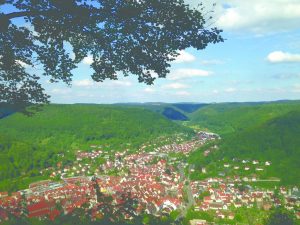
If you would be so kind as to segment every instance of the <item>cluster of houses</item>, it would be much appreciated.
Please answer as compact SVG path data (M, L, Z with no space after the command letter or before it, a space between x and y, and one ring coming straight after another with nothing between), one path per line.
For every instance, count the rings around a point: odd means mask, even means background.
M74 165L66 165L62 166L61 163L58 163L56 168L52 167L40 171L42 175L49 175L50 178L58 178L63 179L67 177L78 176L90 176L94 174L98 174L103 172L106 174L108 174L110 170L118 171L122 171L128 167L128 160L124 160L125 156L131 157L142 157L144 161L147 157L153 159L153 157L167 157L169 153L180 153L187 155L192 151L196 149L208 141L215 140L218 136L212 133L200 132L194 140L190 141L184 141L183 137L181 137L183 134L176 136L175 139L169 138L161 140L162 143L175 142L172 144L166 144L162 146L158 147L159 143L146 144L142 145L139 150L139 153L134 156L136 154L129 154L130 149L125 149L121 152L112 151L105 151L101 148L104 146L94 145L90 146L91 150L87 151L77 150L75 155L76 159L72 164ZM101 158L105 163L101 165L96 165L99 161L95 160ZM151 152L147 151L151 148ZM128 142L127 145L131 145Z
M214 145L204 151L203 154L206 158L210 153L211 153L216 150L218 150L219 147L216 145Z
M257 160L245 160L245 159L240 162L239 161L238 159L234 159L233 162L233 164L229 163L224 163L224 168L231 168L235 170L241 170L250 171L248 170L262 171L267 167L271 165L271 162L269 161L261 162Z
M193 195L196 201L195 211L214 211L216 218L233 220L235 215L230 209L243 207L250 208L255 206L263 209L264 210L269 210L273 207L282 206L298 215L298 211L300 204L300 193L297 187L288 190L283 187L279 187L279 194L283 197L283 201L279 196L274 193L274 190L254 189L250 186L246 186L242 185L242 180L238 177L231 178L227 177L226 179L220 178L211 178L201 181L195 181L191 182L191 187Z
M109 196L111 200L110 205L114 207L114 211L124 203L124 195L135 201L134 207L124 214L125 218L129 219L134 215L145 213L156 215L167 214L175 210L185 210L185 192L186 180L177 167L173 159L167 155L171 153L180 153L187 155L208 141L219 139L218 135L201 131L196 139L182 143L168 144L155 148L150 151L143 146L138 153L130 153L128 149L121 152L112 152L109 156L96 146L90 146L93 150L89 152L77 151L75 162L71 165L64 166L59 165L51 169L50 178L59 177L60 181L56 182L48 180L31 184L28 189L9 194L5 192L0 192L0 222L8 219L9 215L19 217L23 215L30 217L47 218L51 220L62 214L72 214L75 209L81 208L93 218L100 218L106 214L108 206L99 196ZM234 219L234 214L228 209L232 207L252 207L256 205L266 210L282 203L272 190L254 190L250 188L242 189L238 186L242 180L238 177L231 178L211 178L201 181L192 181L189 185L196 203L195 210L202 211L214 210L218 218ZM284 197L286 209L295 210L300 204L299 189L288 190L281 187L280 192ZM98 157L103 157L106 162L100 165L93 165ZM263 164L256 160L241 163L246 165L251 164L256 166ZM264 166L270 166L271 162L264 162ZM232 167L231 163L223 167ZM203 193L207 193L202 199Z
M30 218L34 217L47 218L52 220L62 213L67 214L73 213L74 209L82 207L84 204L88 204L90 209L97 215L97 210L102 210L97 199L96 191L94 183L97 182L103 195L112 196L112 205L118 205L120 202L120 194L130 192L131 198L136 199L138 204L131 214L137 215L144 212L151 214L158 215L176 210L182 206L183 198L182 194L183 184L180 180L180 176L173 167L168 166L166 160L160 159L156 164L147 164L151 158L146 155L133 155L125 157L128 164L128 174L124 176L99 176L91 178L87 177L82 177L64 178L63 181L55 182L49 180L36 183L30 185L29 189L24 190L14 193L10 196L6 193L0 193L0 216L1 220L7 219L10 214L17 216L25 215Z
M80 150L78 150L76 154L76 160L79 161L80 161L87 158L88 159L95 159L99 157L104 152L101 150L93 150L90 152L84 152Z
M155 152L166 153L182 153L186 155L187 155L193 150L202 145L204 143L198 140L196 141L192 141L181 144L176 144L176 143L168 145L165 145L154 149Z
M58 178L63 179L66 177L73 176L80 176L89 175L93 173L91 169L91 165L89 163L85 163L85 164L79 162L75 162L72 166L66 166L62 168L60 167L56 169L52 168L51 175L50 173L50 178L60 177Z
M0 221L8 219L9 215L16 216L14 217L26 216L29 218L37 217L42 219L47 218L53 220L59 215L72 213L76 208L80 208L85 203L96 203L95 192L92 182L87 177L77 177L75 178L67 178L60 182L46 181L38 182L30 185L28 189L13 193L9 196L2 193L0 199Z
M167 166L166 160L160 160L155 164L146 165L145 163L149 161L149 157L130 156L125 159L128 163L128 174L121 177L119 176L101 176L97 179L102 192L114 195L116 193L130 191L133 198L137 199L138 203L138 213L143 211L150 214L158 215L162 213L167 213L176 210L182 206L183 198L182 194L183 184L180 180L180 175L176 172L174 168Z
M209 132L201 131L197 133L198 138L201 140L208 141L213 140L217 140L222 138L217 134Z
M50 178L59 177L62 181L56 182L48 180L35 183L30 185L28 189L19 191L10 195L4 192L0 192L0 220L6 220L10 214L17 217L24 215L31 217L47 218L53 220L60 214L70 214L77 208L87 205L93 211L93 215L98 215L97 211L101 210L95 188L95 182L97 183L101 193L112 197L112 204L117 206L120 201L120 194L130 192L131 198L136 199L138 204L133 213L135 216L143 212L156 215L163 213L168 213L183 207L183 187L184 185L179 173L173 165L167 163L167 154L171 152L178 152L187 154L210 139L206 135L204 139L199 139L179 144L178 143L159 147L152 152L140 151L139 153L129 154L128 150L121 152L115 152L113 157L107 157L106 162L98 167L95 171L91 171L92 165L88 163L85 159L89 159L92 164L96 158L103 156L103 151L96 146L90 146L93 150L89 152L76 151L76 160L72 165L68 165L64 167L60 164L55 168L49 168L45 171L50 173ZM112 170L125 171L125 173L114 175L106 175L100 171L106 172ZM94 174L93 178L87 174Z
M93 217L103 213L103 208L98 206L102 204L97 199L95 184L96 181L102 194L112 197L112 204L116 206L120 204L120 193L130 193L130 197L137 200L137 205L131 215L137 215L144 213L159 215L183 208L184 204L183 195L183 181L180 180L180 176L172 166L168 166L167 161L162 159L154 164L144 164L150 159L141 157L128 156L128 160L132 162L140 162L132 164L127 175L123 176L99 176L91 178L85 177L80 177L66 178L59 182L55 182L48 180L31 184L28 189L15 192L10 195L6 192L0 192L0 222L8 219L9 215L18 217L25 215L29 217L47 218L53 220L61 214L70 214L76 209L88 205ZM264 210L269 210L271 207L284 205L285 208L294 212L298 218L300 214L298 211L300 204L300 190L296 187L289 189L280 186L277 196L273 190L262 190L254 189L249 186L240 189L241 179L237 177L232 178L228 177L226 179L220 178L211 178L201 181L191 181L190 185L195 203L194 211L215 211L216 218L233 220L235 216L231 209L233 208L245 207L250 208L255 206L260 207ZM190 224L208 224L203 220L192 220Z
M278 178L267 179L261 176L265 174L262 172L266 170L272 165L271 161L248 160L244 159L243 160L235 158L234 157L231 161L225 160L223 161L225 162L220 162L215 169L219 176L221 177L238 175L239 176L243 176L242 180L246 182L269 181L278 182L281 180ZM217 149L219 147L215 146L213 146L203 152L204 156L207 156L213 149ZM209 168L202 167L201 172L205 174L209 172ZM195 172L194 168L191 172Z
M166 144L160 145L156 143L154 143L150 144L150 143L142 145L139 151L146 151L150 149L157 153L182 153L186 155L187 155L192 151L200 147L207 142L215 140L220 139L220 136L216 134L203 131L201 131L197 133L195 138L194 138L190 141L184 141L184 139L185 135L182 134L178 136L174 139L168 138L164 140L162 140L162 143L166 142L167 143L171 142L173 144Z
M164 153L182 153L186 155L187 155L192 151L200 147L207 142L210 141L216 140L221 138L216 134L202 131L198 133L197 134L197 138L191 141L185 142L181 144L174 143L169 145L165 145L154 149L155 152Z

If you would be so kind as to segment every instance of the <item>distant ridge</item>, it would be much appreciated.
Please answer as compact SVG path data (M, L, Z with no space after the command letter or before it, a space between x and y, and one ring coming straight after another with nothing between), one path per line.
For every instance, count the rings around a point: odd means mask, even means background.
M0 119L4 118L15 113L15 111L13 110L2 107L0 107Z
M300 140L299 136L300 132L300 101L284 101L252 103L231 103L211 104L198 110L191 114L188 124L204 128L222 135L222 140L220 147L220 151L216 151L213 155L209 156L211 161L221 160L225 158L230 160L234 158L245 159L256 159L262 161L271 161L272 165L264 175L267 177L279 177L284 185L300 185ZM193 156L195 164L204 162L200 160L203 153L200 152Z

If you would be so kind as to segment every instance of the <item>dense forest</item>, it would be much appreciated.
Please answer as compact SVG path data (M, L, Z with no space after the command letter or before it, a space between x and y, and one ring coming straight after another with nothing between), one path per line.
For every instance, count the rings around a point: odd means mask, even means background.
M184 121L189 120L189 113L195 112L198 109L207 105L209 104L184 103L164 103L158 102L156 103L129 103L117 104L128 107L132 107L133 106L150 110L154 112L159 113L164 116L168 119L176 121Z
M217 104L204 107L192 114L190 124L196 125L202 128L206 128L222 135L222 140L219 144L221 149L208 157L204 159L201 151L193 153L191 160L195 163L200 165L209 163L216 160L225 159L241 158L246 159L255 159L263 161L272 161L272 165L265 176L277 177L281 179L284 184L299 184L300 178L300 141L299 137L300 131L300 101L293 101L289 102L267 103L258 103L254 104L246 103Z
M228 157L232 157L241 155L244 157L255 159L272 161L273 165L268 172L269 176L281 178L284 183L293 184L299 184L300 180L300 140L299 136L300 132L300 108L299 110L286 113L286 114L270 120L264 123L249 128L228 137L223 144L223 148Z
M74 156L73 151L80 148L87 148L90 144L108 145L112 148L127 148L127 143L131 143L131 148L136 148L141 144L160 136L182 132L191 134L192 130L171 121L164 117L163 113L166 108L171 108L169 117L173 118L173 109L183 114L188 121L182 122L188 126L208 130L221 134L220 150L204 159L201 151L195 152L191 157L194 164L201 166L221 159L244 158L254 158L260 160L269 160L273 162L266 176L279 177L284 184L298 184L300 179L299 163L300 165L300 141L299 137L300 129L300 101L289 101L288 102L258 103L189 104L170 104L158 103L122 105L51 105L44 107L42 111L30 117L17 113L5 117L0 120L0 189L12 188L6 184L13 185L13 190L22 187L29 182L40 179L39 170L46 167L55 166L58 160L57 155L62 152L68 154L65 160L72 160Z
M109 145L115 149L125 147L130 143L132 148L136 148L143 143L151 139L164 135L174 134L180 132L191 133L191 130L175 123L158 114L142 108L101 105L76 105L50 105L43 108L42 111L37 113L31 117L18 113L8 116L0 120L0 176L1 184L5 183L12 184L12 178L17 178L14 183L23 187L22 183L36 179L42 179L38 177L40 169L56 165L58 153L65 153L70 152L70 156L65 157L66 160L73 159L74 155L72 151L92 144Z
M252 126L263 124L263 123L294 110L300 109L300 101L287 101L285 102L269 102L247 103L225 103L213 104L205 106L194 112L189 115L190 120L190 124L194 124L198 125L202 128L207 128L222 135L234 132L239 132Z

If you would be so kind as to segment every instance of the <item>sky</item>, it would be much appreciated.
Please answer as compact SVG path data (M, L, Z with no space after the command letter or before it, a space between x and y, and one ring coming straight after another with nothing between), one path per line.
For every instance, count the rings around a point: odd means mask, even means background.
M106 103L129 102L228 102L255 101L271 101L287 99L300 99L300 0L202 0L208 14L213 16L212 24L224 30L223 35L226 42L208 46L205 50L186 49L180 52L180 56L172 63L171 72L166 79L159 79L151 86L139 83L135 75L125 78L121 77L118 81L105 81L101 83L94 83L90 77L92 73L90 66L92 60L89 56L81 62L78 69L74 70L73 85L69 87L63 83L51 84L44 79L43 86L51 96L51 101L55 103ZM200 1L192 0L185 1L195 8Z

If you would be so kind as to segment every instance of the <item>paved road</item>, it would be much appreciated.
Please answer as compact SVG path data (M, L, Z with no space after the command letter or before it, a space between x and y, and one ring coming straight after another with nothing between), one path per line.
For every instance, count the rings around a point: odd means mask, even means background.
M193 197L191 188L190 183L189 174L186 178L184 171L184 167L182 165L178 166L178 167L180 174L181 178L181 181L184 182L184 191L187 195L187 202L185 202L180 214L178 215L177 220L178 220L185 217L189 208L193 206L195 202ZM190 174L190 166L189 168L189 172Z
M195 204L195 201L193 197L192 190L190 184L190 177L191 165L189 165L188 174L188 176L186 180L187 181L185 186L188 199L188 204L187 208L189 208Z
M250 181L253 182L278 182L282 181L278 178L279 179L259 179L255 181Z

